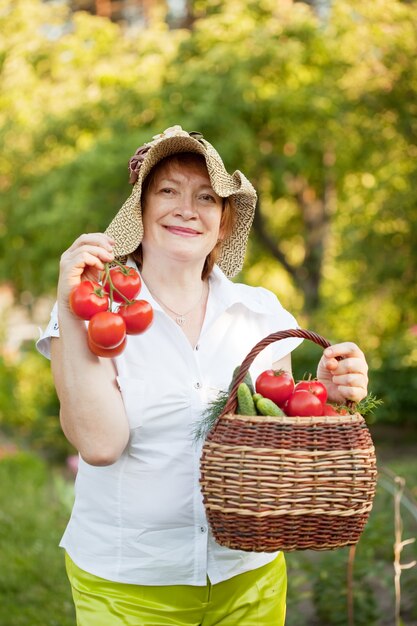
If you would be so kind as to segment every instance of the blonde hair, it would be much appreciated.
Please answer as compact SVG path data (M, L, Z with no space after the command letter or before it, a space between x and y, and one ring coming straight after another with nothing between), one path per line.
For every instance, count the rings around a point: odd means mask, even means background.
M142 185L141 202L142 213L146 204L146 199L148 191L152 188L156 178L163 169L172 167L178 169L182 166L189 166L204 169L208 176L208 171L204 157L199 154L191 152L175 153L167 157L158 162L152 169L144 180ZM223 198L222 214L220 226L222 236L216 244L212 251L206 257L202 272L202 280L206 279L211 273L218 257L223 240L228 239L231 235L235 226L236 214L232 201L228 198ZM140 270L142 268L143 260L142 247L140 243L138 248L131 254Z

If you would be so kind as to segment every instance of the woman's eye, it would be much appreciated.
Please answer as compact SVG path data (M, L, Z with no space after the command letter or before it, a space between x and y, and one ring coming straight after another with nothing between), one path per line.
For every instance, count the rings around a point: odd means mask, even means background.
M174 193L174 190L170 188L163 188L162 190L161 188L161 192L168 195Z
M201 197L202 200L209 202L215 202L215 197L209 194L203 194Z

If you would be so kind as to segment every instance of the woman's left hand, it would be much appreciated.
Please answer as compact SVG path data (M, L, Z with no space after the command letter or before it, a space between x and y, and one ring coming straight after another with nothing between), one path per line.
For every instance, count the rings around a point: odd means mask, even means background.
M333 402L342 403L351 400L355 402L359 402L367 395L368 375L368 366L364 355L357 345L351 342L343 342L345 343L336 344L325 349L318 365L317 373L317 377L327 388L329 401ZM337 357L343 357L337 361Z

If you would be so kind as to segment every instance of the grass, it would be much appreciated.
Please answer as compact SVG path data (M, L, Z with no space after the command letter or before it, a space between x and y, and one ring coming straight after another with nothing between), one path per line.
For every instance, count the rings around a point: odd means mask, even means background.
M407 489L401 510L403 528L402 539L417 538L417 464L416 445L411 443L393 445L382 441L376 446L380 475L374 505L364 532L357 546L354 564L354 626L395 626L394 557L394 496L396 489L393 477L402 475L406 480ZM346 577L349 548L343 548L323 553L307 552L291 553L287 555L289 585L287 626L348 626ZM417 566L401 572L401 614L403 626L417 626L417 604L416 600L417 578ZM415 543L405 546L401 556L401 563L407 564L417 559L417 539Z
M11 452L2 458L0 448L0 552L2 565L0 569L0 624L6 626L74 626L75 620L70 589L65 572L63 551L57 547L68 519L72 498L72 485L64 477L62 471L54 469L34 454L22 452ZM380 485L367 527L357 547L355 562L355 626L394 626L394 603L393 564L394 523L393 484L389 476L384 477L391 488ZM291 553L287 555L289 578L288 609L286 626L347 626L346 597L346 568L348 548L323 553L309 552ZM380 442L382 466L406 478L411 508L403 507L402 514L404 526L403 538L417 537L417 510L413 509L417 494L417 458L415 445L394 446ZM401 602L403 626L417 626L417 604L415 600L417 585L417 567L403 571L401 579L402 597ZM404 547L401 561L405 563L417 558L417 543Z
M75 622L70 589L65 573L63 553L57 546L68 518L68 513L60 498L54 477L47 465L33 454L18 453L6 457L0 460L0 550L2 566L0 568L0 624L7 626L73 626Z

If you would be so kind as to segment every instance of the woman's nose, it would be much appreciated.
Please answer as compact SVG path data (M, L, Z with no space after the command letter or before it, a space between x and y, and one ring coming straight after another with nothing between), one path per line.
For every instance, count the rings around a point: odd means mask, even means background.
M190 219L197 216L197 209L196 205L192 196L187 194L181 197L176 209L176 213L181 216L185 219Z

